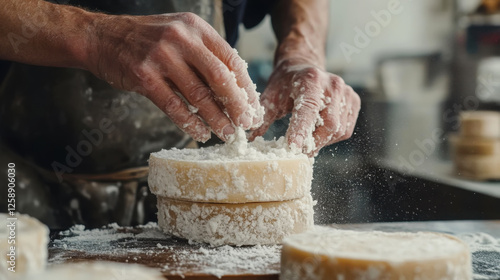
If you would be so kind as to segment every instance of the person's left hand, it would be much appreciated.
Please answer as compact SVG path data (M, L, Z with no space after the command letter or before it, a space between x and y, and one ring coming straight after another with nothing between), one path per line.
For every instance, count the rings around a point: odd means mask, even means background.
M261 98L261 103L265 108L264 122L262 126L251 132L250 139L263 135L274 121L283 117L291 112L290 124L286 134L287 141L290 146L294 146L310 156L315 156L322 147L350 138L354 129L360 108L360 98L352 88L344 83L343 79L336 75L327 72L313 65L290 60L280 61L276 67Z

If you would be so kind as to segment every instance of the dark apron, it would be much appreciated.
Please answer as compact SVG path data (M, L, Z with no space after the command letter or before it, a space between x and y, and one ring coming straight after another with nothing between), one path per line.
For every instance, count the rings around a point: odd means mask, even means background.
M49 224L52 228L64 228L73 224L84 224L90 227L97 227L113 222L123 225L141 224L155 219L156 209L154 199L147 190L147 160L151 152L173 147L182 148L193 141L175 126L151 101L137 94L115 89L85 70L34 66L14 63L0 89L0 135L2 142L0 164L13 162L17 165L16 174L18 185L18 211L30 214ZM222 27L221 5L218 1L114 0L75 0L68 3L113 14L156 14L180 11L190 11L196 13L213 25Z

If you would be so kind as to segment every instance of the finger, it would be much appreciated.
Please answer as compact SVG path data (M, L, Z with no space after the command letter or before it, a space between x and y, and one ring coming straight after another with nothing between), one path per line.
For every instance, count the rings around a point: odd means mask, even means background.
M346 96L348 96L349 101L347 101L347 110L344 111L342 115L345 117L345 121L341 122L345 124L342 135L338 134L336 138L335 136L328 142L323 146L326 146L345 140L349 139L352 135L354 131L356 122L358 117L361 102L359 97L350 86L346 86Z
M265 108L265 112L263 120L261 126L254 130L250 132L249 141L253 141L256 137L264 135L269 128L275 120L282 117L278 108L276 99L278 98L278 94L276 93L277 89L267 89L264 93L263 98L261 101L262 106Z
M147 97L157 106L183 131L188 134L194 139L200 142L205 142L211 137L210 130L197 115L190 112L184 101L172 91L172 90L160 76L154 76L147 80L147 90L141 93Z
M217 57L210 51L204 47L200 48L193 48L188 60L191 65L195 68L200 76L201 76L214 92L216 99L222 106L224 110L235 125L243 127L245 129L249 129L254 126L253 119L257 112L255 108L251 106L249 102L250 98L246 91L238 86L235 74Z
M347 125L346 123L347 129L346 134L340 140L340 141L345 140L351 137L353 134L358 117L361 105L361 101L359 95L350 88L350 101L350 105L347 112Z
M170 77L172 81L180 91L186 100L192 105L187 107L192 113L197 114L204 120L218 137L224 141L228 141L228 136L234 134L235 130L231 121L225 114L214 99L212 90L204 83L199 78L186 64L180 61L176 65L176 72L171 72Z
M330 143L338 132L342 125L341 122L342 122L341 117L339 113L338 107L333 103L329 103L325 109L320 112L320 117L322 121L322 125L318 126L313 133L313 135L316 146L315 152L319 151L321 148Z
M307 154L315 150L315 146L314 139L312 134L315 128L316 122L319 116L321 101L321 88L319 87L319 83L315 83L314 76L309 79L301 83L300 86L292 89L292 96L295 96L294 101L294 107L292 111L292 116L290 120L290 124L286 136L287 140L290 147L294 147L301 150Z
M262 106L260 106L259 99L260 94L256 90L256 86L252 81L247 71L248 66L246 62L238 55L237 50L232 48L226 41L222 39L214 29L210 28L211 29L202 36L203 43L222 63L226 65L230 72L234 73L238 87L243 88L247 94L248 98L248 102L254 110L253 115L253 127L259 126L263 119L264 115L264 111Z

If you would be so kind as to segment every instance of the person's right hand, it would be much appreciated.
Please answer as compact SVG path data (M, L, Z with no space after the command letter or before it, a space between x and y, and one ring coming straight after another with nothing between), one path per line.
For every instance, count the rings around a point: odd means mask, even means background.
M211 130L224 141L235 132L234 126L240 126L246 129L258 127L262 123L264 111L259 102L259 97L246 69L246 64L221 36L204 20L191 13L179 13L149 16L120 16L100 15L95 19L92 27L88 29L89 42L87 48L86 68L100 78L121 89L137 92L147 97L166 113L177 126L198 141L204 142L209 139Z

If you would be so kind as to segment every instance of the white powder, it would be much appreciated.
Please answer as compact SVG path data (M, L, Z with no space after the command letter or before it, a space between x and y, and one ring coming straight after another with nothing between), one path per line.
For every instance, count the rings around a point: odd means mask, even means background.
M270 246L260 245L248 247L232 247L228 245L216 248L200 247L197 251L191 252L182 251L177 256L178 260L186 264L193 264L193 267L206 266L206 269L190 271L193 274L210 274L220 278L225 275L238 274L244 271L253 274L275 274L279 273L279 266L281 246L277 245ZM179 271L178 275L182 275L186 272ZM166 269L171 269L167 267Z
M144 264L151 265L171 275L213 274L219 277L225 275L268 274L278 274L280 270L281 245L263 246L235 247L227 246L212 248L207 245L189 245L184 241L180 241L162 233L155 222L134 228L112 225L108 228L87 230L81 225L61 233L49 246L50 255L49 264L72 262L75 253L88 259L97 258L116 260L129 256L140 255L145 255L153 257L170 256L176 267L165 267L166 263L151 263L143 259L137 259ZM470 233L457 236L469 245L473 258L474 279L483 280L489 280L500 279L500 239L484 233ZM149 240L152 245L145 244Z
M178 240L162 233L156 223L149 223L145 226L131 227L119 227L113 224L101 229L85 230L83 226L74 226L70 230L61 232L51 245L50 251L52 251L49 261L51 265L74 261L75 254L86 259L106 259L118 261L125 259L130 263L139 263L154 267L169 275L186 275L211 274L220 277L226 275L268 274L279 274L279 265L281 245L263 246L233 247L227 246L212 248L207 245L190 245L185 241ZM144 255L153 258L157 261L165 259L165 262L153 262ZM175 263L174 267L167 265Z
M188 105L188 108L191 113L195 114L197 113L199 109L198 108L191 105Z
M172 159L182 161L210 161L223 162L246 161L256 161L265 160L284 159L307 158L306 155L290 150L283 136L279 140L265 141L262 137L258 137L252 142L248 143L243 129L237 128L235 134L224 144L197 149L178 149L174 148L169 150L162 150L151 155L160 158Z
M216 246L231 244L237 245L278 244L286 237L292 234L303 232L312 228L313 224L313 207L314 203L310 195L306 195L305 197L291 201L258 203L228 204L194 203L169 199L162 197L158 197L158 218L160 227L167 233L196 242L204 242Z
M473 273L474 271L473 279L480 280L486 279L491 280L496 279L494 280L500 279L500 238L496 238L486 233L469 233L467 234L461 234L457 236L468 244L472 254L473 264Z

